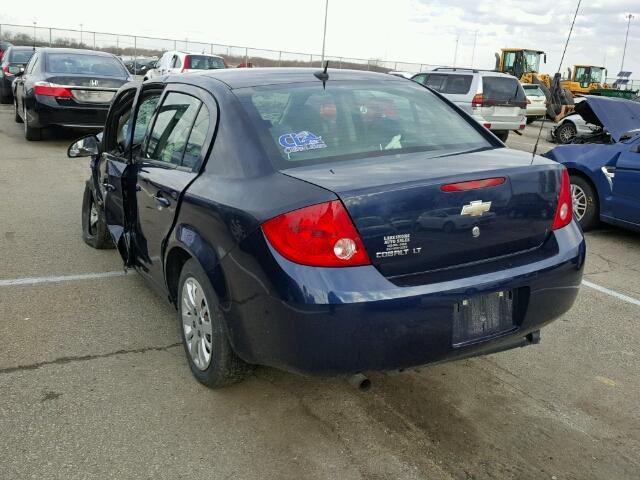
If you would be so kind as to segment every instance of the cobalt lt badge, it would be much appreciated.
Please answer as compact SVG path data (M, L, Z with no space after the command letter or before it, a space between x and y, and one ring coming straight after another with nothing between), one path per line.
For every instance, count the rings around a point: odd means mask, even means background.
M474 238L476 238L480 236L480 230L478 226L474 226L472 230L472 234Z

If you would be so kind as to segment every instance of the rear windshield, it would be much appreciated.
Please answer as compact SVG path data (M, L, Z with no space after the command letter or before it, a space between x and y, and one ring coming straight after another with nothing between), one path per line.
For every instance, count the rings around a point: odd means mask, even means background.
M125 68L115 57L105 56L96 56L84 54L60 53L49 53L47 56L47 72L59 74L79 74L122 77L127 75Z
M526 95L533 96L545 96L544 93L540 87L536 85L523 85Z
M453 74L449 75L439 74L426 74L419 82L441 93L448 94L467 94L471 87L473 76L471 75L461 75Z
M7 61L15 63L27 63L33 55L34 51L33 49L23 50L15 50L11 49L9 57Z
M222 58L209 56L199 55L190 55L190 69L204 70L213 69L220 69L225 68L224 62Z
M347 160L412 152L437 152L437 155L492 147L485 136L472 124L435 95L416 83L395 81L327 82L325 90L317 80L315 82L236 89L235 92L246 110L266 149L274 160L277 168L288 168L300 164L317 163L325 161Z
M516 78L502 77L491 77L487 76L483 78L483 93L485 105L498 104L526 104L526 97L523 89L520 83Z

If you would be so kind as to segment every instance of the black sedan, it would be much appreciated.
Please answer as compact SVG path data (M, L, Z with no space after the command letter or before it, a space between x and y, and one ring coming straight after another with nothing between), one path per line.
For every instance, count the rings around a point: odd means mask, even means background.
M70 49L44 48L36 51L23 72L13 84L14 94L15 120L19 123L23 122L26 140L40 140L42 128L55 125L74 128L101 129L104 125L111 101L118 88L131 79L122 61L114 55L104 52Z
M115 244L127 267L133 267L176 306L185 350L193 375L207 386L218 387L241 379L255 363L310 374L353 374L369 370L397 370L538 343L540 328L572 307L581 282L585 253L583 233L572 218L569 178L566 169L554 161L507 149L495 136L445 98L416 83L393 76L368 72L268 68L209 70L200 75L176 75L125 85L114 98L102 138L87 135L69 147L69 157L91 156L92 175L86 183L82 218L85 243L97 248ZM415 231L417 220L445 210L456 220L456 228Z
M12 84L17 75L21 74L35 51L34 47L21 47L11 46L5 53L0 64L0 103L10 103L13 97L12 88Z

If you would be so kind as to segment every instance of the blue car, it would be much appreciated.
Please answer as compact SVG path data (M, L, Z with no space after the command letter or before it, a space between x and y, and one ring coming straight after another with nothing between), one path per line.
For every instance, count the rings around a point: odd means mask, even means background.
M211 387L219 387L243 378L257 364L308 374L349 375L374 370L400 370L538 343L541 328L571 308L580 287L586 246L579 226L573 221L568 173L558 162L507 149L498 139L444 97L421 85L388 75L350 70L274 69L210 70L202 74L159 77L143 84L129 83L120 89L113 100L102 137L85 136L69 147L69 157L91 157L91 174L84 193L82 223L85 242L95 248L117 247L126 267L133 268L175 306L188 362L197 380ZM423 228L426 218L444 211L456 228Z
M570 176L574 215L585 231L594 227L601 221L637 231L640 231L640 103L636 101L592 96L588 96L576 106L576 110L585 121L595 126L597 132L576 137L571 144L558 146L544 155L562 164L568 169Z

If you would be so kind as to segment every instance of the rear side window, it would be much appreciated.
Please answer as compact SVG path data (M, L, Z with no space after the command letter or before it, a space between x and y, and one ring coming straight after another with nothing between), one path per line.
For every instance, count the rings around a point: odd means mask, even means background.
M62 53L48 53L46 59L47 72L58 74L70 74L93 75L119 77L128 76L124 67L115 57L84 54Z
M190 61L189 68L199 70L220 69L225 68L224 61L220 58L211 56L201 55L189 55Z
M171 68L181 68L182 64L182 63L179 57L177 55L173 57L173 62L172 60Z
M434 90L442 93L445 87L446 82L447 78L447 75L435 74L429 74L424 76L421 83L426 86L430 87Z
M437 91L444 94L468 94L473 80L473 75L464 75L452 74L448 75L442 74L426 74L415 78L416 81Z
M176 92L171 92L166 97L159 110L150 136L147 142L145 158L172 164L177 166L182 164L183 155L189 139L192 127L198 115L201 104L200 100L188 95Z
M396 154L415 152L459 152L492 146L484 136L456 111L434 95L412 82L393 81L329 82L324 87L318 82L236 89L236 94L245 108L267 151L271 153L277 168L286 168L301 164L362 158L373 156L389 156L391 163L399 161Z
M483 77L483 91L484 105L488 106L495 105L518 105L526 108L526 97L523 89L520 83L516 78L504 77L488 77Z
M30 60L34 53L34 49L26 50L15 50L11 49L8 61L12 63L22 63L26 64Z

